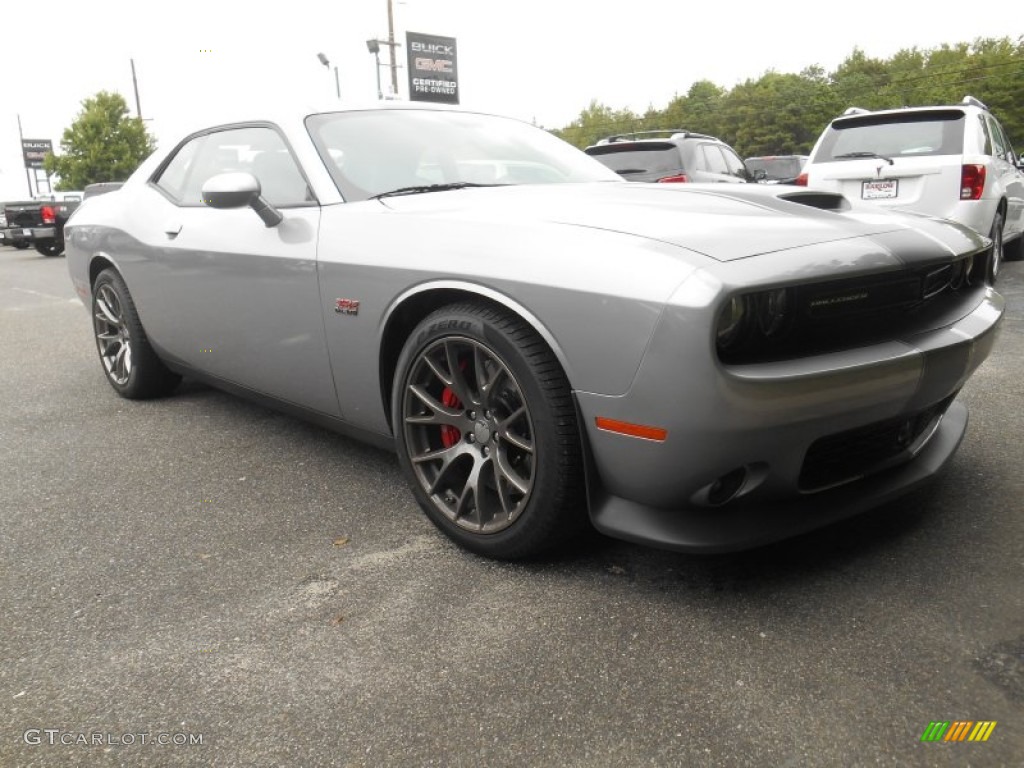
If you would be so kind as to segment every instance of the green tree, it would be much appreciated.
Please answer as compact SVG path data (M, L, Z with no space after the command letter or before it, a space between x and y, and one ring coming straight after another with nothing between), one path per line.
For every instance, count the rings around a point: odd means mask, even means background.
M888 59L874 59L856 47L834 71L827 74L821 66L809 66L798 74L769 72L726 90L705 79L694 82L685 95L676 94L662 110L651 105L641 116L592 101L578 119L555 134L581 147L611 134L654 129L682 129L715 135L735 147L741 155L807 153L827 123L851 106L878 109L958 103L968 93L985 102L1000 121L1018 150L1024 151L1024 55L1024 37L974 40L923 50L915 48L901 50Z
M615 110L592 99L589 106L581 112L577 119L564 128L554 131L555 135L578 147L583 148L611 135L627 134L642 128L641 122L631 110Z
M155 148L155 143L140 119L130 117L125 99L119 94L102 91L82 102L82 109L73 123L64 131L61 142L62 155L48 154L43 162L46 173L59 175L58 190L83 189L88 183L124 181Z

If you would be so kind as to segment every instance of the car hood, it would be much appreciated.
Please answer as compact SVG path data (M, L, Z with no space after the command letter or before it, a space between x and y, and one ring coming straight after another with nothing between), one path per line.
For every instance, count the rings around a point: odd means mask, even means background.
M584 227L626 234L675 245L722 262L835 241L910 230L933 243L938 240L957 253L982 245L961 227L932 219L897 214L852 202L838 195L810 190L752 184L640 184L625 182L604 182L587 184L554 184L465 189L381 198L381 204L398 213L465 220L492 221L506 231L511 227L544 224Z

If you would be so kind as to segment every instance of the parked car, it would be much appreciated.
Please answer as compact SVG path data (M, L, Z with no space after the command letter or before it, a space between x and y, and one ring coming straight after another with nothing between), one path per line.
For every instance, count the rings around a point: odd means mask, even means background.
M746 183L754 180L738 154L728 145L714 137L682 130L646 131L607 137L584 151L631 182L713 182Z
M1024 165L1016 155L1001 125L984 104L968 95L959 106L920 107L872 112L853 108L831 122L819 138L801 177L802 184L870 202L888 208L915 211L954 220L990 237L995 243L995 256L990 265L990 280L996 280L1002 259L1020 259L1024 253Z
M64 252L64 225L83 199L84 193L80 191L64 191L37 196L33 201L5 204L5 217L8 223L8 228L0 232L0 238L5 242L9 239L19 238L26 243L31 243L40 254L47 256L57 256Z
M967 414L956 393L991 351L1004 301L983 279L993 248L985 238L952 222L884 213L832 194L764 185L631 184L549 133L515 120L429 105L397 104L319 114L291 113L205 128L144 162L118 193L97 197L78 209L67 226L69 276L88 309L103 374L117 394L130 399L166 395L187 375L395 450L419 505L440 530L471 551L502 558L529 556L574 536L588 520L608 535L680 550L717 551L750 547L822 526L904 494L937 473L951 458L965 431ZM536 183L477 182L461 175L488 166L529 171Z
M746 158L744 162L754 179L760 183L775 184L795 184L808 158L806 155L780 155L776 156L762 156Z

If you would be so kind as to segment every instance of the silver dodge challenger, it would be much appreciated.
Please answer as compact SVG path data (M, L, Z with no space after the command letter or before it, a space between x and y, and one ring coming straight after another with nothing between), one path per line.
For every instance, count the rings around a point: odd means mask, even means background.
M930 479L951 459L966 429L967 411L955 396L992 348L1005 306L986 281L991 242L954 223L863 207L836 194L761 185L630 184L580 151L541 130L515 120L457 109L395 104L227 124L200 130L146 161L118 193L89 200L67 225L67 261L73 284L89 311L103 373L116 392L127 399L164 396L186 375L396 451L416 499L438 528L468 550L498 558L528 557L594 527L609 536L684 551L735 551L808 531L896 498Z

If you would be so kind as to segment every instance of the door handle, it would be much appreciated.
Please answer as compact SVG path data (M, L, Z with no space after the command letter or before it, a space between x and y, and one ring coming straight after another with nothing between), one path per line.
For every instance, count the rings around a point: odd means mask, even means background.
M172 222L165 225L164 230L168 237L173 239L179 234L182 228L182 224L178 222Z

